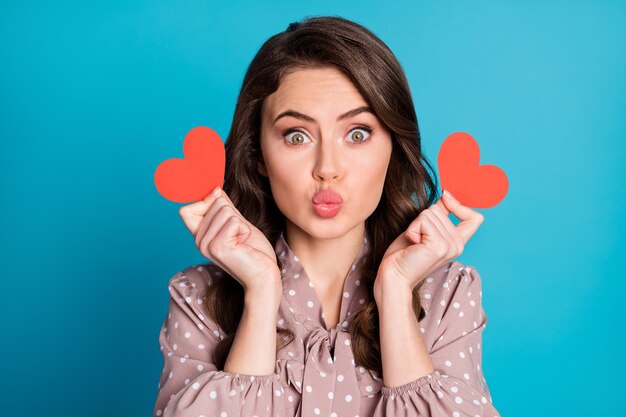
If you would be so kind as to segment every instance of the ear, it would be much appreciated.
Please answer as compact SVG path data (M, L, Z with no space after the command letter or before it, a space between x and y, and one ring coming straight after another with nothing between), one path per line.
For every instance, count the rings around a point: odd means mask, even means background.
M265 164L263 160L260 160L257 165L257 169L260 174L266 177L268 177L268 176Z

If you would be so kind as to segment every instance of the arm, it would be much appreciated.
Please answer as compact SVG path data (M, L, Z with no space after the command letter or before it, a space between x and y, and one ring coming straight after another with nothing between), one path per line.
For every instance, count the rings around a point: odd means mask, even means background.
M379 312L380 344L384 381L384 385L389 387L402 385L426 375L434 371L433 363L420 331L418 322L412 307L412 294L406 290L406 286L394 285L392 280L383 281L379 296L375 298Z
M381 390L381 398L374 411L374 416L452 416L463 415L496 417L500 415L491 402L491 397L481 369L481 335L486 325L487 318L481 305L482 294L480 277L475 269L452 261L451 269L434 281L439 288L430 310L431 320L441 317L439 325L431 330L437 332L434 344L429 350L421 334L421 329L410 307L409 296L396 293L390 284L376 299L379 310L381 334L381 354L383 362L383 373L385 384Z
M236 335L237 347L233 341L233 347L227 361L229 368L218 370L212 359L215 348L224 335L218 325L210 319L202 298L201 282L206 281L194 268L189 268L171 278L169 285L170 297L167 316L163 324L159 338L164 364L154 411L154 416L175 417L220 415L224 411L228 416L265 415L268 411L272 415L285 416L285 410L282 398L283 389L274 371L266 372L269 368L270 332L256 333L258 337L252 345L260 347L265 359L257 368L253 363L250 350L245 350L245 343L250 344L251 337L256 337L251 330L256 324L261 324L255 316L261 310L244 309L244 314ZM270 326L266 323L260 330L267 330ZM272 314L264 319L270 321ZM265 342L261 348L261 341Z
M224 367L224 371L235 373L253 374L262 375L274 373L276 361L276 324L281 290L281 286L269 286L264 289L250 289L245 292L243 313L228 356Z

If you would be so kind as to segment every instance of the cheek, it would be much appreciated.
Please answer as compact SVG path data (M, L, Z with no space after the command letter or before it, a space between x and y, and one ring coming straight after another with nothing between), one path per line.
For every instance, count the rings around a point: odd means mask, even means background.
M360 178L359 182L365 187L383 186L389 162L389 155L385 150L381 149L359 158L355 158L352 169L355 173L355 177Z
M303 179L298 176L302 176L302 169L298 169L285 164L278 164L273 166L274 170L270 175L270 186L274 201L280 212L291 219L294 219L304 214L306 210L304 210L307 199L306 191L307 187L303 185Z
M301 164L295 164L286 158L279 160L271 160L266 162L270 184L274 194L275 200L281 199L285 196L292 196L299 191L304 190L302 177L303 173Z
M353 166L354 174L351 182L353 186L353 195L360 195L360 199L364 209L370 210L370 214L379 204L383 191L389 163L390 150L384 149L378 149L378 154L371 155L367 158L359 158Z

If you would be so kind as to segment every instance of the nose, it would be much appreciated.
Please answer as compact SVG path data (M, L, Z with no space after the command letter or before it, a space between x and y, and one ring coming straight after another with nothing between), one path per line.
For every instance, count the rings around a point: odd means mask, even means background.
M317 143L321 144L317 147L315 155L316 158L315 162L313 175L315 179L322 182L335 181L339 178L342 172L341 161L341 150L339 144L341 139L331 140L327 139L323 139Z

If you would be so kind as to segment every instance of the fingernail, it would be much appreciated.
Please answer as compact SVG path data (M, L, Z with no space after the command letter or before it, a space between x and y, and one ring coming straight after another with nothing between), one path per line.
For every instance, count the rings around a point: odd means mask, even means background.
M443 194L444 194L449 198L455 201L457 201L455 197L453 196L452 195L447 189L445 189L443 190Z
M220 194L221 190L219 186L214 189L214 191L210 194L213 196L218 196Z

